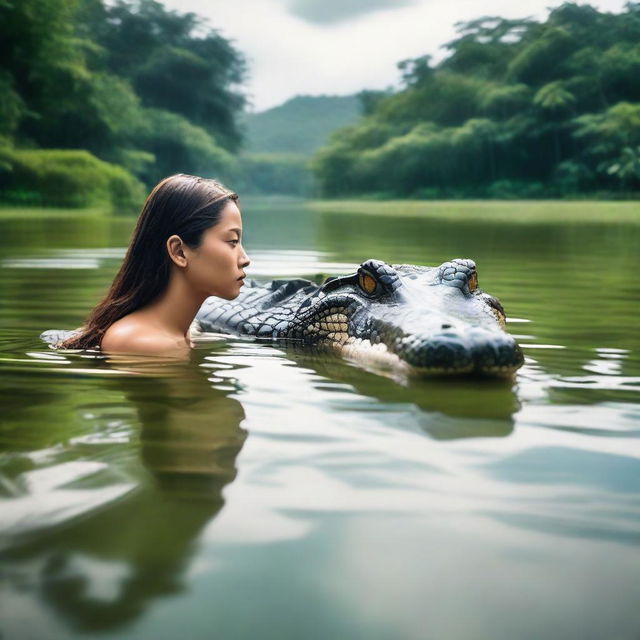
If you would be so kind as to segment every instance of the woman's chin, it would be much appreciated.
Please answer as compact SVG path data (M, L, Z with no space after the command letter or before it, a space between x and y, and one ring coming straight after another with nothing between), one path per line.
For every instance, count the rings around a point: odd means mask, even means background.
M232 287L224 291L219 290L214 292L210 292L209 295L213 296L227 300L233 300L237 298L240 294L243 283L238 282Z
M240 293L240 289L237 290L233 292L226 293L218 296L226 300L232 300L236 299L239 295Z

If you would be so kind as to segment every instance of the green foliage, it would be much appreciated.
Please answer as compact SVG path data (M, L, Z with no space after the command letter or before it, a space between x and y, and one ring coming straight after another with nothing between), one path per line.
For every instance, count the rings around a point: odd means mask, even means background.
M5 70L5 81L20 98L25 107L16 128L16 135L28 137L46 143L48 134L62 137L69 130L68 121L79 116L78 131L87 126L87 119L82 117L81 105L88 95L90 75L84 63L81 41L76 37L74 23L77 0L22 0L7 2L0 6L0 67Z
M392 94L390 90L362 90L356 96L359 102L362 115L366 116L371 114L374 112L381 100L382 100ZM334 130L338 128L334 126Z
M143 124L143 114L140 104L140 100L127 80L108 73L95 73L91 79L91 90L89 101L97 117L104 126L105 136L104 145L106 149L122 146L126 146L127 142L140 128Z
M630 147L625 147L622 151L620 156L611 164L607 168L607 174L618 177L623 186L629 181L640 181L640 146L634 148Z
M489 185L487 192L487 197L498 199L533 199L542 197L544 194L544 186L539 182L530 182L515 180L502 179L496 181Z
M140 147L156 158L155 163L142 166L140 175L147 184L152 184L164 177L176 172L176 167L181 172L197 174L211 177L225 175L233 168L234 159L230 154L218 145L209 133L178 114L157 109L145 109L144 114L145 124L140 132L138 140Z
M244 154L239 157L237 171L233 181L239 192L251 194L287 194L299 196L308 196L313 194L313 178L308 165L308 157L303 155L274 153L272 154Z
M575 132L576 137L590 141L589 152L597 155L613 153L622 147L636 144L640 144L640 104L634 104L626 102L621 102L601 113L597 114L587 114L577 118L575 122L578 126Z
M236 89L245 76L245 61L229 42L193 13L180 13L168 10L157 0L119 0L108 4L100 0L85 0L82 25L85 34L103 48L102 62L106 70L128 80L142 100L143 105L176 113L203 128L226 148L233 150L239 146L240 136L236 118L245 103L245 97Z
M555 169L552 183L557 190L558 194L564 196L572 194L577 194L583 191L587 185L593 181L594 175L592 171L583 163L573 160L567 160L558 164Z
M484 84L482 80L471 76L449 73L443 73L436 76L432 75L426 76L424 80L416 80L409 89L396 95L391 99L381 101L375 113L385 120L398 123L407 122L414 124L425 120L435 122L443 126L450 126L460 124L477 113L481 94Z
M100 160L88 152L81 150L16 150L5 146L0 149L0 193L3 201L34 205L40 204L70 207L83 207L108 204L117 209L128 209L139 206L144 197L144 186L123 168Z
M621 102L599 114L587 114L575 119L576 128L574 136L584 144L583 161L606 181L609 186L616 184L624 189L629 188L640 188L640 174L637 170L636 160L637 150L640 146L640 104Z
M16 129L21 118L23 117L25 110L24 104L20 96L15 90L11 76L7 72L0 70L0 135L12 135Z
M477 19L456 24L460 37L444 45L446 49L450 51L450 56L440 65L443 69L464 74L471 74L478 77L493 78L503 75L506 70L507 61L511 58L515 43L519 42L533 23L530 19L508 20L493 16L487 16Z
M561 111L571 107L571 105L575 102L575 98L572 93L565 88L562 81L554 81L543 86L535 95L533 99L533 104L540 107L545 110L555 112Z
M530 35L530 39L511 62L508 67L508 77L516 81L522 82L530 86L539 86L554 79L556 71L553 66L549 64L549 60L560 60L571 52L575 45L575 41L566 29L552 26L548 26L546 29L542 29L539 35L534 32Z
M324 194L340 195L358 193L356 186L352 183L351 176L358 154L358 152L349 150L346 146L337 144L320 150L311 161L311 167L314 172L322 181L322 190Z
M335 133L312 162L323 195L388 194L400 197L572 197L582 191L605 192L622 188L630 192L640 189L633 158L640 141L640 2L628 3L621 14L602 13L590 6L567 2L551 11L546 22L485 17L458 25L459 36L445 46L449 55L434 67L428 55L398 63L404 85L400 91L375 98L360 121Z
M531 90L525 84L502 85L486 84L481 91L479 105L482 112L488 116L501 120L526 110L531 101Z
M604 90L613 101L626 99L636 101L640 101L640 56L640 42L633 43L623 42L614 45L605 52L600 60L601 74Z
M70 203L103 198L128 201L131 188L129 171L149 185L165 175L182 171L217 175L234 164L228 151L238 146L240 135L236 118L245 101L237 87L244 75L244 59L229 43L194 14L169 11L156 0L32 0L6 0L0 3L0 136L6 136L15 148L84 149L91 152L74 170L111 176L108 188L103 178L99 185L80 188L66 172L71 172L70 156L47 155L23 157L18 151L16 169L22 178L31 174L38 185L18 187L42 196L47 202L66 198L54 188L57 172L61 172L60 184L71 179ZM95 157L107 162L98 168L86 159ZM46 169L40 161L52 161L50 183ZM111 166L116 163L126 168L119 172Z

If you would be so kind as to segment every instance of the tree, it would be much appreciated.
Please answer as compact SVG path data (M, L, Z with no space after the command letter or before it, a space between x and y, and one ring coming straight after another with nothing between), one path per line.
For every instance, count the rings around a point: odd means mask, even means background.
M557 78L558 71L556 65L552 63L567 56L577 47L577 43L569 31L564 28L551 26L546 26L539 29L532 29L523 40L523 46L509 64L508 69L509 77L513 80L522 82L530 86L540 86Z
M512 56L512 52L534 22L529 18L518 20L509 20L494 16L486 16L477 19L456 24L459 37L445 44L443 48L450 52L449 57L442 63L441 68L457 73L472 74L490 79L503 77L506 68L507 62Z
M230 44L193 13L172 12L153 0L19 0L0 0L0 135L5 146L88 150L100 159L123 166L148 183L175 171L201 172L210 175L226 171L233 163L227 150L239 147L240 131L235 119L246 101L238 86L244 75L244 59Z
M624 147L619 157L612 163L605 167L608 174L617 177L620 181L623 191L627 185L633 182L640 183L640 146L634 147Z
M13 114L11 128L16 136L34 140L38 143L47 136L47 132L64 129L64 113L83 118L79 128L91 128L95 123L89 123L90 117L83 117L80 107L83 99L89 91L89 73L84 60L82 42L75 37L74 24L77 7L76 0L8 0L0 4L0 66L4 71L3 77L4 95L9 101L8 111Z
M540 127L540 131L549 128L552 132L554 155L554 163L557 164L561 161L562 153L560 139L560 132L563 126L561 120L563 115L572 107L575 102L575 98L571 92L566 89L562 81L555 81L545 85L537 91L533 99L533 104L539 107L548 117L548 127Z
M574 194L578 189L595 191L617 186L619 180L635 186L633 153L640 143L640 3L634 1L620 14L602 13L587 5L565 3L553 10L544 24L531 20L511 21L492 16L458 24L458 37L446 45L448 56L435 66L426 55L399 64L403 85L397 92L369 102L366 115L357 124L338 133L321 152L314 166L325 194L340 188L340 194L378 192L408 196L412 193L537 195Z
M640 103L619 102L602 113L585 114L574 119L576 127L573 136L588 143L588 153L597 156L617 156L623 147L632 147L640 144Z
M247 100L238 88L245 77L246 61L233 46L195 14L171 11L155 0L118 0L113 4L107 4L100 0L86 0L84 30L103 50L103 63L108 71L128 79L140 97L143 105L177 113L205 129L230 151L238 148L241 137L236 118Z
M535 95L532 102L546 111L556 113L564 111L570 108L575 102L575 98L571 92L566 89L562 81L555 81L543 86Z

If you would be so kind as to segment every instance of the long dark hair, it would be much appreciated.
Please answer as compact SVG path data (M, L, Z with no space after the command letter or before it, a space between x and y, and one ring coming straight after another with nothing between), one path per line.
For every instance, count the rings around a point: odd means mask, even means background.
M82 349L99 348L105 332L114 322L149 303L164 291L168 284L171 262L166 247L166 240L176 233L190 248L196 248L201 243L203 232L219 221L221 211L228 202L237 200L239 196L216 181L185 174L178 174L166 178L156 185L146 200L139 217L123 262L105 298L92 311L82 329L58 346L62 348Z

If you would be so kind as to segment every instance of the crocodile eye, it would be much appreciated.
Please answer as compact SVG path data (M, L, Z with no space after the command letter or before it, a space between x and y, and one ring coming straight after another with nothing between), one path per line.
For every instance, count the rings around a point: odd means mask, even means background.
M478 281L477 272L474 271L469 278L468 283L469 291L472 292L476 290L478 286Z
M360 288L365 294L372 297L393 296L396 290L400 285L399 275L393 267L379 260L369 259L361 264L357 274L357 281Z
M361 288L368 294L372 294L376 290L377 284L375 279L369 274L365 272L360 272L358 281Z

